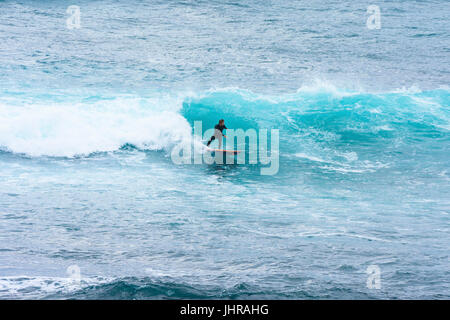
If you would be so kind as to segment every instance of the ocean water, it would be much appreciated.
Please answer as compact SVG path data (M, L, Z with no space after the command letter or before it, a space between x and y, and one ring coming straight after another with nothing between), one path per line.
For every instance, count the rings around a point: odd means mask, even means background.
M388 299L450 299L450 87L449 1L197 1L16 1L0 1L0 299ZM222 117L229 128L279 130L279 171L273 175L261 175L262 165L174 164L171 155L174 147L192 137L194 121L202 121L204 131L212 126ZM367 28L367 7L374 3L381 8L381 29ZM67 28L69 4L80 8L80 28Z

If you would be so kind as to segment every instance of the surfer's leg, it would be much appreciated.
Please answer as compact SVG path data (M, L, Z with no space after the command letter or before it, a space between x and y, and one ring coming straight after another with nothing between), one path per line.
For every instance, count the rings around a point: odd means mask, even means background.
M218 149L221 150L222 148L222 135L220 132L218 135L219 145Z
M207 144L208 147L212 141L216 139L219 139L219 149L221 148L222 142L222 134L219 130L215 129L214 135L212 136Z
M215 136L211 136L210 140L208 141L207 146L209 146L212 141L215 140Z
M216 129L213 136L212 135L209 141L208 140L207 146L209 146L211 142L215 140L216 139L220 140L219 141L219 149L221 149L222 145L222 136L223 136L221 132L220 131Z

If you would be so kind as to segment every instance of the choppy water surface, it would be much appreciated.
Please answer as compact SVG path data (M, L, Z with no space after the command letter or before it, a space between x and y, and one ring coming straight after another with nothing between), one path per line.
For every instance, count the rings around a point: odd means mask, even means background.
M450 298L449 226L450 190L450 118L448 1L424 1L380 2L382 27L378 30L367 29L367 2L245 1L241 2L205 1L94 2L80 1L81 29L67 29L66 1L1 1L0 6L0 272L0 298L154 299L179 298L271 298L275 299ZM229 128L280 130L279 170L276 175L260 175L262 165L175 165L171 158L172 148L192 135L194 121L202 121L205 130L222 117ZM380 268L381 289L368 289L366 269L373 264Z

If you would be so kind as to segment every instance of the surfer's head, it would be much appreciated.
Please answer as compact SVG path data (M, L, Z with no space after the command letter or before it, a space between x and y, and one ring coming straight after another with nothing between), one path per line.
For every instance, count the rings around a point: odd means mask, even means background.
M219 122L220 125L223 125L224 123L224 119L220 119Z

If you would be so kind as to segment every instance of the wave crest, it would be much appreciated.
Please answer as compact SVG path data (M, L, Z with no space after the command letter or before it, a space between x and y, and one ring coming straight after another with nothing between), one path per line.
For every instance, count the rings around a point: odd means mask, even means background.
M398 143L414 135L417 139L446 136L450 127L450 116L448 107L450 103L450 92L445 89L430 91L408 91L381 93L352 92L338 89L332 86L317 85L303 88L292 94L278 95L262 95L235 88L211 90L205 92L173 95L156 95L152 97L140 97L132 96L109 98L79 98L72 102L61 102L56 99L46 101L12 97L4 97L4 103L0 105L0 149L32 156L55 156L70 157L117 150L126 145L132 145L140 149L151 150L169 150L176 144L191 137L193 121L202 121L203 130L212 128L220 118L224 118L228 127L245 129L254 128L280 129L281 152L292 154L301 153L312 146L337 150L343 145L354 146Z
M56 103L43 105L39 104L26 104L22 106L0 105L0 145L12 152L35 156L57 156L70 157L89 154L100 151L115 151L128 143L142 149L158 150L168 148L185 136L190 134L191 128L185 119L171 107L165 106L154 106L150 100L144 103L140 100L134 99L115 99L113 100L103 100L92 103Z

